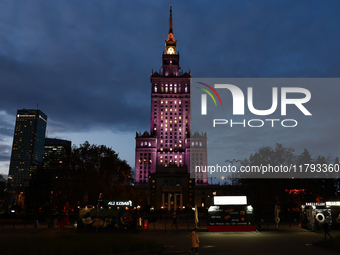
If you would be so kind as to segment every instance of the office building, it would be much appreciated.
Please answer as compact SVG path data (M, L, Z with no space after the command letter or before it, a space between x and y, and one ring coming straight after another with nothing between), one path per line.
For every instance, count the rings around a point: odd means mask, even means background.
M41 110L25 109L17 110L15 129L14 134L8 179L9 187L9 191L12 195L12 199L17 198L16 196L22 192L24 187L24 181L31 177L33 173L42 162L43 158L47 117Z
M52 156L57 160L59 164L63 164L65 159L66 159L70 156L71 150L71 141L53 138L45 138L44 155L44 164L48 165L52 162L49 162L49 157Z

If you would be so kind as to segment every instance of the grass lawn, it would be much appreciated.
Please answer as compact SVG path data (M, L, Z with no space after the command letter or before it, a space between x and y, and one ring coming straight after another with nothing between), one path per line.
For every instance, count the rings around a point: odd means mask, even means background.
M71 255L102 254L110 254L123 252L140 251L153 249L157 247L157 245L154 241L140 238L132 234L90 233L75 233L73 234L63 235L52 237L37 236L17 237L2 237L0 241L0 254L17 255L58 255L56 254L64 255L73 254Z

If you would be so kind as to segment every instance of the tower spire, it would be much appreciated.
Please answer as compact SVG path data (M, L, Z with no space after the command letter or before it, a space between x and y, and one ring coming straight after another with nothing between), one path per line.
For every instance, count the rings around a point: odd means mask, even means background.
M172 24L172 6L170 3L170 14L169 29L169 33L173 33Z
M169 26L168 41L174 41L173 31L172 24L172 6L170 3L170 11Z
M177 43L175 39L174 39L172 23L172 6L170 3L170 10L169 27L169 31L167 40L165 42L166 54L176 54L176 47Z

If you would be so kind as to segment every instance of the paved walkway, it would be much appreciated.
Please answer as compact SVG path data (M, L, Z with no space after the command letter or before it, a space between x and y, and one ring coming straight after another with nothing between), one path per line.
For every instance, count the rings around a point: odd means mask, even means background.
M286 228L284 229L273 229L266 231L246 233L219 233L199 232L199 236L201 244L199 251L199 255L208 254L235 254L240 255L247 254L258 254L265 255L273 254L278 255L282 254L286 255L303 254L313 255L328 254L339 254L340 251L331 250L312 245L313 242L317 242L323 240L323 232L309 232L300 228ZM191 231L162 230L156 230L152 231L145 231L138 234L154 240L158 243L163 244L163 254L189 254L191 243L189 238ZM333 231L330 233L334 236L340 235L340 231Z
M290 229L288 225L276 230L273 225L258 232L244 233L210 233L203 229L199 230L199 236L201 244L199 251L199 255L210 254L216 255L223 254L238 255L251 254L272 255L270 254L281 255L299 255L304 254L309 255L340 254L340 251L331 250L314 246L312 242L317 242L323 240L323 231L309 232L296 226L291 226ZM191 243L189 237L192 229L172 229L152 229L139 231L131 234L137 236L154 240L163 246L163 250L162 254L189 254ZM12 236L41 235L56 236L62 234L71 234L75 233L75 229L71 226L62 229L58 228L49 229L47 228L13 228L8 226L0 229L0 238L4 236ZM333 237L340 236L340 230L330 232Z

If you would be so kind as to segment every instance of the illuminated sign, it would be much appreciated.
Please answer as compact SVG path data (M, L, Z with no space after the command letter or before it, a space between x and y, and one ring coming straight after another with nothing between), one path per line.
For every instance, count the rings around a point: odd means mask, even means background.
M243 225L250 225L254 223L253 209L252 206L242 205L223 205L219 206L210 206L208 210L208 225L211 226L229 226L236 225L234 226Z
M340 201L328 201L327 203L326 201L326 206L340 206Z
M214 196L214 205L246 205L247 203L247 197L245 196Z
M40 115L39 114L39 118L46 122L48 121L46 120Z
M37 116L33 115L19 115L18 113L17 117L21 117L34 118Z
M315 202L306 202L306 204L304 205L309 206L324 206L327 205L323 202L319 203Z
M113 207L133 207L134 205L134 201L132 200L110 200L106 201L106 206Z
M211 206L208 208L208 212L215 211L213 212L218 211L223 211L223 209L220 209L220 206Z
M305 192L306 189L286 189L285 191L290 193L288 194L297 194L301 192Z

